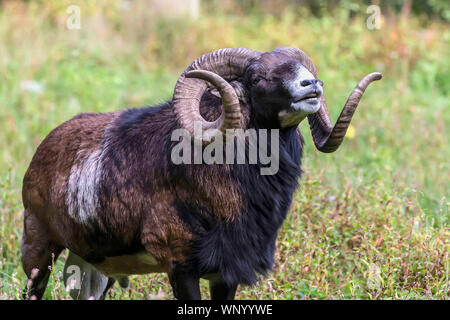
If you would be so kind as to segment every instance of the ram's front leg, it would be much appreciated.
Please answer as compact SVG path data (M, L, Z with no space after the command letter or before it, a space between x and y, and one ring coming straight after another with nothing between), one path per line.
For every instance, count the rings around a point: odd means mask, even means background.
M209 281L211 300L233 300L238 286L237 284L230 285L225 282L221 279L214 279Z
M175 298L179 300L201 300L200 288L199 283L200 279L199 275L194 272L189 268L180 264L174 263L172 271L169 273L169 277L170 283L172 287Z

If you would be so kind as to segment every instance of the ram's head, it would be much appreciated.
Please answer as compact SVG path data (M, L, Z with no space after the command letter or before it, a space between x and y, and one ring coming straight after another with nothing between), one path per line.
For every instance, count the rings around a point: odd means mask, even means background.
M191 64L180 77L175 88L173 99L174 107L181 125L196 138L208 141L213 136L196 137L193 125L197 121L202 124L202 132L211 129L218 129L224 133L227 129L235 129L242 128L241 106L239 100L248 102L252 119L266 128L285 128L297 126L304 118L308 117L315 145L321 152L334 152L342 142L355 110L366 88L372 81L381 79L381 74L376 72L365 76L351 93L334 127L331 124L323 92L323 82L317 78L317 72L309 57L302 51L296 48L280 47L270 52L262 53L243 48L229 49L222 49L203 55ZM199 114L199 102L208 86L208 81L218 90L223 102L223 113L215 122L208 122Z

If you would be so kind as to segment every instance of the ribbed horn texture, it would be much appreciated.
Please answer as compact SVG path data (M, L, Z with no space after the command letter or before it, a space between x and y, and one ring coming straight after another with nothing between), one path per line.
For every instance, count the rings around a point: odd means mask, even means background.
M178 80L174 90L173 100L173 105L175 112L182 127L188 131L196 139L201 140L206 143L211 141L213 135L199 137L195 135L194 128L194 122L201 123L203 132L209 129L216 129L224 132L228 129L234 129L240 127L241 114L239 101L233 89L227 82L235 79L241 76L244 72L246 67L251 59L258 58L261 53L251 50L243 48L225 48L203 55L193 62L181 75ZM205 81L211 82L218 90L221 94L223 102L223 111L220 117L216 120L212 122L208 122L200 115L199 108L199 103L204 92L207 88L207 84ZM200 72L190 73L195 70L203 70Z
M186 74L186 78L197 78L206 81L211 82L218 91L222 99L223 105L223 121L221 129L222 133L225 133L224 129L236 129L240 128L241 118L240 106L239 99L233 87L224 79L218 75L212 72L204 70L194 70L190 71Z
M350 94L340 115L333 128L327 126L326 130L321 129L319 130L314 130L316 126L315 119L308 118L316 147L319 150L326 153L330 153L336 151L343 141L347 130L349 126L354 113L361 99L364 92L370 83L376 80L380 80L382 78L382 74L378 72L374 72L364 77ZM324 136L323 132L330 132Z
M334 127L332 126L324 96L321 97L321 106L318 112L308 115L308 119L311 131L316 148L321 152L330 153L336 151L344 139L347 129L350 124L352 117L365 90L371 82L382 79L382 75L378 72L374 72L364 77L358 84L349 96L345 105ZM286 47L278 47L273 52L281 53L299 60L316 78L317 72L309 57L302 51L296 48Z

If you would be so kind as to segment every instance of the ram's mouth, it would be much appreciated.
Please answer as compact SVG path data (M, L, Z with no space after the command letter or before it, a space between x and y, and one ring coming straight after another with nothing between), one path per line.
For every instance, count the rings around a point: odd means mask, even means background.
M323 92L319 91L312 91L308 93L300 96L292 100L290 107L291 112L295 114L300 115L306 116L306 115L314 113L318 111L320 107L320 98Z
M312 92L300 98L293 100L294 103L296 103L307 100L312 99L318 99L320 96L321 95L317 92Z

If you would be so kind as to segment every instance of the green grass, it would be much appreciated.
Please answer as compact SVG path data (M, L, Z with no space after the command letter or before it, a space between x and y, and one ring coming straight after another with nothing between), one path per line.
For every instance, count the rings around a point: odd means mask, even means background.
M18 299L26 280L20 264L20 242L22 226L21 180L35 150L42 139L56 126L80 112L105 112L132 106L151 105L170 98L177 77L184 67L201 54L218 48L243 46L262 51L271 50L279 45L290 45L302 48L311 56L319 69L332 119L336 119L349 92L363 75L374 70L383 72L385 78L369 87L354 118L351 131L340 149L335 154L323 154L314 150L307 123L300 124L306 143L303 177L288 218L279 234L275 268L268 278L253 287L239 287L238 299L449 299L449 203L450 189L449 168L450 150L449 146L450 28L442 22L413 20L403 21L385 19L381 30L370 31L365 28L365 13L350 20L344 11L334 17L313 18L290 10L277 18L267 15L229 15L208 12L197 21L157 21L142 6L123 12L112 4L101 1L97 6L83 7L82 30L70 31L65 28L65 1L58 7L37 2L26 5L13 1L0 8L0 299ZM130 289L113 288L108 298L115 299L173 298L166 275L132 276ZM65 253L56 263L45 297L49 299L68 299L61 280ZM21 89L21 85L27 80L37 81L42 87L41 94ZM202 289L207 297L207 283L202 281Z

